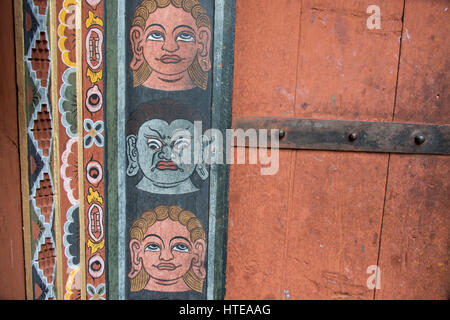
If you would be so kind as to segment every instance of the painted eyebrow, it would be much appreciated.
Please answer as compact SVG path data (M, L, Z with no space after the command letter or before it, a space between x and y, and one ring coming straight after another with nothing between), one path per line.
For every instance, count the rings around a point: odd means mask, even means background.
M173 240L180 239L185 240L187 242L191 245L192 245L191 240L190 242L187 238L180 236L175 236L177 237L173 237L170 241L170 244Z
M179 29L177 28L181 28L183 27L187 28L191 30L195 33L195 30L191 27L187 25L180 25L176 27L173 32L175 32L175 30Z
M150 234L148 235L145 237L144 237L142 241L149 237L153 236L159 238L164 246L164 242L163 239L159 236L155 234Z
M145 33L150 27L157 26L161 28L166 32L165 27L160 24L152 24L148 26L145 30Z
M175 133L183 131L183 132L187 132L185 131L189 132L190 127L184 127L180 128L175 128L171 129L173 134L175 130Z
M156 130L153 129L149 126L145 127L147 128L151 131L157 134L160 138L160 139L164 139L160 133ZM145 133L144 134L145 136Z

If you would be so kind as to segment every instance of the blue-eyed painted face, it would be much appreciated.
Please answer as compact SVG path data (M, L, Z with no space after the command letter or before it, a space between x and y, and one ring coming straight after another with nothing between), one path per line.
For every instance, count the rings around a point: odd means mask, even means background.
M191 12L187 12L182 8L178 8L172 5L157 9L149 15L145 27L137 26L131 27L130 36L133 54L131 65L132 70L137 70L145 61L152 71L148 79L142 84L146 87L169 91L190 89L195 87L188 70L194 63L196 59L203 71L207 72L211 69L210 50L212 35L210 28L202 26L198 28L196 20Z
M199 239L193 242L190 233L187 228L178 221L174 221L169 218L161 221L157 221L149 227L141 240L131 239L129 244L132 264L133 275L137 274L143 268L150 278L145 288L148 290L170 292L181 292L191 290L185 282L183 278L191 269L196 274L199 279L204 279L206 274L205 266L205 261L207 245L205 240Z
M168 219L164 221L155 223L148 231L141 243L144 250L142 254L144 268L150 276L156 279L168 281L169 280L175 280L180 278L187 273L191 266L192 260L194 256L193 244L191 243L189 231L178 222Z
M181 75L186 72L189 67L193 62L202 46L198 43L197 38L198 28L194 19L190 13L186 12L182 9L171 5L165 8L160 8L150 15L143 36L145 40L143 46L144 57L149 65L154 71L163 75Z

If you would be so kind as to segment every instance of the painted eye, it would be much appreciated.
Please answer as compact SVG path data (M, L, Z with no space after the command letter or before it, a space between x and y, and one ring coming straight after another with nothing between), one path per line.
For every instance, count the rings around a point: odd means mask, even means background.
M104 261L102 257L98 255L94 255L96 256L91 257L88 263L89 268L88 269L89 274L95 279L99 278L103 275L104 271Z
M103 102L103 99L102 94L97 84L93 86L87 91L87 95L85 103L86 103L86 107L91 113L95 113L101 110Z
M145 249L145 251L156 252L160 250L160 249L159 245L155 244L156 243L152 243L148 245Z
M179 151L189 148L191 142L189 139L185 138L181 138L177 140L173 143L173 146L174 150Z
M149 138L147 141L148 146L151 150L156 151L160 150L162 147L162 142L158 140L153 138Z
M195 40L194 36L188 33L182 33L180 34L179 34L176 40L178 41L189 42L194 42Z
M158 32L151 32L148 37L147 39L149 40L156 41L163 41L164 39L164 35L162 33Z
M178 244L174 246L173 249L175 251L186 253L190 252L189 251L189 249L186 245L182 244Z
M88 182L97 187L102 180L103 178L103 169L101 165L98 161L92 160L87 164L86 171L86 175Z

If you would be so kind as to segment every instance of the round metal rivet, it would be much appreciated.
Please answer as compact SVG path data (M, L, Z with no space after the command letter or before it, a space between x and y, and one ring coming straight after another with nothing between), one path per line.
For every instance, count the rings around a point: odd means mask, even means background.
M358 139L358 137L357 133L351 133L348 138L350 142L351 141L352 142Z
M419 135L414 138L416 139L414 139L416 144L418 145L422 145L425 141L426 140L424 136L423 135Z

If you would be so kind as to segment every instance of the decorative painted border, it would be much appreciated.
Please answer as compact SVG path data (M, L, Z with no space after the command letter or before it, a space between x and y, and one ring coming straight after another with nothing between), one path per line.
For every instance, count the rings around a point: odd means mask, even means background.
M55 167L54 171L57 203L56 212L57 222L55 226L57 242L57 257L58 299L71 300L79 300L81 288L77 287L75 279L79 277L80 270L79 229L79 206L77 162L78 154L78 132L77 121L76 76L77 67L75 42L76 34L77 0L64 0L58 1L52 0L50 4L50 18L52 65L52 100L57 107L53 108L55 135L55 155L54 159Z
M23 213L26 281L27 299L57 299L56 284L56 248L54 224L58 223L55 213L56 202L53 170L54 142L54 125L53 112L54 106L50 97L52 67L50 62L51 58L49 19L51 0L46 2L29 0L15 1L15 12L17 77L19 94L19 131L21 156Z
M109 276L108 280L112 299L124 300L126 296L126 242L126 221L125 217L126 199L124 189L126 179L125 172L118 172L117 167L123 167L126 162L124 151L125 147L123 139L117 139L121 132L125 132L125 119L116 115L125 113L125 102L124 97L125 83L126 65L125 59L126 53L123 44L126 38L125 13L126 0L106 2L106 8L108 16L117 11L117 19L108 19L107 26L109 39L107 43L108 61L114 61L108 65L107 72L109 95L107 96L109 109L107 115L109 146L117 146L109 149L108 172L117 172L117 175L108 175L108 199L109 213L108 228L118 232L109 232L109 260L110 266L118 266L109 268ZM231 127L231 113L233 78L234 52L234 32L235 0L215 0L214 43L213 96L212 127L222 130L224 137L226 129ZM225 298L225 277L227 232L229 167L225 165L211 165L210 184L210 192L208 253L207 296L208 300L220 300Z
M15 4L16 54L19 113L20 150L24 237L27 299L124 299L122 270L125 260L120 251L124 244L124 226L120 219L120 188L123 179L117 169L121 147L116 134L124 125L122 117L116 116L120 106L121 81L116 75L123 73L125 53L117 51L117 41L125 41L122 12L126 1L78 0L17 0ZM215 25L212 127L224 130L230 127L233 66L234 20L235 1L217 0L215 6ZM223 299L225 286L228 166L220 165L211 167L209 246L207 299ZM43 61L49 68L33 70L33 48L49 55ZM106 163L105 144L112 146L108 152L113 156ZM111 18L104 22L107 9ZM107 53L109 66L105 70L106 58ZM106 176L106 171L119 173ZM71 47L74 36L76 45ZM105 34L105 28L112 31ZM103 93L108 89L109 95Z
M82 115L82 124L79 123L79 145L82 149L83 176L78 177L83 184L80 188L83 192L83 209L79 211L84 213L84 225L82 229L86 240L81 242L84 252L84 269L86 283L85 290L86 298L92 300L103 300L107 298L106 281L107 266L106 245L106 208L105 185L106 178L105 161L105 130L104 113L105 107L104 98L104 83L103 76L105 60L104 51L104 15L103 0L86 0L81 3L81 35L77 43L82 56L81 78L81 98L82 111L79 110Z

